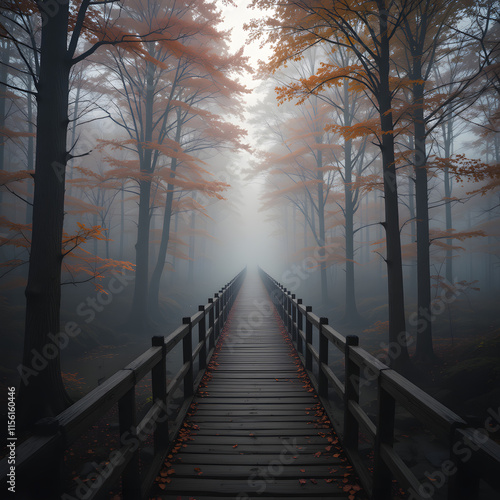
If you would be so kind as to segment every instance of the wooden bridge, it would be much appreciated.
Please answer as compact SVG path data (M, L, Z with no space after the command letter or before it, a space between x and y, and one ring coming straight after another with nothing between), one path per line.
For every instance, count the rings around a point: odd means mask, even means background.
M500 497L500 447L487 436L487 429L471 429L461 418L359 347L357 336L344 337L265 272L247 276L245 269L168 337L153 337L153 347L55 418L39 422L35 435L16 447L16 499L106 499L120 491L123 500L161 499L336 498L386 500L393 498L465 500ZM119 443L94 473L84 478L67 476L64 456L71 445L113 407L118 407ZM441 442L444 453L433 469L424 469L404 459L404 439L398 434L396 422L402 408ZM136 385L150 373L152 384L151 405L138 422L136 407ZM182 346L182 366L167 384L166 368L167 354ZM7 490L9 465L6 458L0 462L1 493ZM150 437L154 444L154 455L148 457L143 451Z

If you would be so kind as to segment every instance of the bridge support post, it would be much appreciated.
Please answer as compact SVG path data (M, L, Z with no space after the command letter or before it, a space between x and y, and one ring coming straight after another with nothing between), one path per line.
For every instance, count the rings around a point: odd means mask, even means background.
M290 290L289 292L288 290L286 297L286 325L289 336L293 339L292 313L291 294Z
M280 285L281 290L280 311L280 315L283 322L286 328L287 323L286 322L286 309L287 311L286 305L287 289L281 286Z
M345 381L344 404L344 439L343 443L344 447L357 452L358 448L358 430L359 426L357 420L353 415L349 407L350 400L359 404L359 389L360 369L358 365L351 360L349 349L359 345L359 337L352 335L346 336L345 359Z
M226 307L227 301L227 291L225 286L219 291L219 296L221 300L220 319L220 331L222 331L222 329L225 323L226 319L227 311Z
M312 306L306 306L306 343L305 347L306 353L305 352L306 366L306 370L312 371L312 354L308 346L312 344L312 324L307 314L307 313L312 311Z
M211 332L209 338L209 352L211 352L215 345L215 336L214 315L214 307L216 306L212 306L209 312L209 323L208 327L210 332ZM209 298L208 300L209 304L213 304L214 303L214 299L213 298Z
M167 401L166 363L166 351L165 340L163 336L154 336L152 339L152 347L158 346L162 347L162 360L151 370L152 378L152 389L153 403L161 404L164 415L158 418L154 432L154 445L155 455L167 449L169 444L169 431L168 424Z
M192 345L192 326L190 317L183 317L183 324L189 325L189 329L188 333L184 336L183 341L183 364L189 363L188 369L186 374L184 378L184 400L192 396L194 392L194 388L193 386L194 382L193 377L193 363L192 356L193 358Z
M291 296L291 331L292 339L296 346L297 346L297 309L295 300L296 296L297 295L293 294Z
M65 470L64 461L64 445L61 439L61 444L54 449L34 468L17 473L16 493L11 497L32 500L50 500L54 498L59 498L63 492L63 482ZM45 417L36 422L34 431L34 435L38 437L55 435L60 432L60 425L57 417Z
M498 482L498 466L493 468L486 458L488 454L483 452L473 457L472 450L480 450L483 444L484 434L474 429L463 429L457 428L453 433L450 445L450 456L454 464L455 469L454 473L450 474L448 487L447 500L470 500L479 498L480 478L478 471L490 471L490 474L495 476ZM469 457L463 455L465 449L469 455ZM481 438L478 443L479 436Z
M220 301L219 293L215 293L214 295L215 309L214 330L214 344L215 342L216 344L220 334L221 328L220 308L220 304L221 300Z
M199 357L199 369L203 371L206 367L207 356L206 341L206 320L205 305L199 305L199 311L202 312L203 310L203 317L198 324L199 342L202 342L202 346L200 350Z
M324 334L323 329L323 325L328 325L328 318L321 316L319 326L319 356L318 379L318 392L320 397L328 398L328 379L323 369L323 365L328 366L328 353L329 343L327 338Z
M377 432L375 440L373 477L373 487L371 500L384 500L391 498L392 490L392 474L388 466L382 456L382 449L385 444L392 448L394 436L395 410L395 399L382 387L381 378L384 375L382 370L379 375L378 386L378 403L377 426Z
M135 390L135 385L118 401L119 415L120 440L122 444L139 442L136 429L137 422L136 417ZM141 484L139 464L139 448L137 445L135 451L132 451L132 456L122 472L122 496L123 500L135 500L141 497Z
M303 316L299 306L302 304L302 299L298 298L297 301L297 349L299 353L300 354L304 355L303 348L303 344L302 337L300 333L303 329Z

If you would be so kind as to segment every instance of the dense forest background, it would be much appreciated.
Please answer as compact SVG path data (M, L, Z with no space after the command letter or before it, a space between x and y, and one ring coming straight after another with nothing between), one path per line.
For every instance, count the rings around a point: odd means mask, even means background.
M262 267L344 334L358 334L361 345L374 354L387 353L401 331L411 339L396 360L400 368L457 411L478 418L500 402L500 334L498 316L500 288L500 219L499 42L498 7L495 2L393 2L382 10L379 2L333 2L339 10L323 16L320 2L252 2L253 11L229 2L128 0L123 2L23 2L3 1L0 17L0 292L1 296L0 377L2 399L9 385L21 386L20 397L41 402L31 419L55 412L93 388L148 347L153 334L166 335L246 265ZM77 332L48 357L46 347L58 332ZM251 38L244 51L241 36ZM36 363L48 365L32 374ZM171 358L172 373L180 360ZM243 35L241 21L250 19Z

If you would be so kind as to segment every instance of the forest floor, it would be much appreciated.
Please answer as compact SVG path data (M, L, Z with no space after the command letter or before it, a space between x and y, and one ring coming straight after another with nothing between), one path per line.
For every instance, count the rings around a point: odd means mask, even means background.
M500 419L500 329L497 297L477 297L470 299L464 297L449 306L433 323L435 362L427 364L416 364L412 381L462 417L472 426L488 430L486 422L489 415ZM79 343L63 353L63 370L65 383L69 392L75 400L82 396L136 357L149 347L151 334L141 336L119 333L119 323L123 318L128 298L126 294L86 329L87 334ZM114 409L67 451L65 460L72 477L91 476L97 464L106 462L110 449L115 448L119 441L116 409ZM340 323L341 307L327 312L331 323L342 335L354 334L360 336L360 346L375 355L383 351L387 336L384 326L384 318L387 313L386 306L372 297L358 303L364 321L356 326ZM0 343L4 359L10 361L12 366L0 366L0 391L4 396L16 370L11 360L19 360L22 346L21 335L15 335L22 325L21 306L9 310L9 321L3 322ZM186 303L183 307L170 309L169 314L171 320L164 325L165 335L174 330L182 315L195 312L192 304ZM150 401L149 379L145 379L138 388L138 401L141 413L148 408ZM151 442L142 445L144 464L152 457ZM332 367L336 373L342 374L342 357L332 358ZM177 370L175 352L167 369L170 375ZM500 443L500 433L491 433L490 437ZM68 309L68 318L72 318L74 307Z

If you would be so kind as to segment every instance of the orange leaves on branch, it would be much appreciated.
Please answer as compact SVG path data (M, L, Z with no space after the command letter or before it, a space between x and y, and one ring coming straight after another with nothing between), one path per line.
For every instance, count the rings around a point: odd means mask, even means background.
M90 239L103 240L107 239L102 235L102 230L101 226L94 226L88 227L84 224L77 222L78 229L76 233L72 235L67 235L69 234L63 231L62 249L63 247L63 255L66 255Z
M334 132L340 134L346 140L351 140L359 138L368 136L379 135L381 130L380 124L380 120L377 118L373 118L360 123L357 123L351 126L342 126L334 124L330 124L325 127L325 131Z
M455 175L457 182L471 181L476 182L487 181L486 185L467 194L476 193L484 194L489 190L498 187L500 183L500 165L496 164L487 164L478 159L471 159L462 154L457 154L450 158L435 157L429 162L429 166L441 170L448 169L451 173Z
M361 176L357 176L355 181L353 181L350 185L351 190L355 190L360 189L364 193L370 192L376 189L379 190L383 190L383 180L382 176L375 174L369 174Z
M3 186L13 182L21 182L26 179L30 179L34 176L34 171L22 170L10 172L4 170L0 170L0 186Z
M464 248L462 247L451 246L447 243L439 241L445 239L452 239L462 241L473 238L480 237L484 237L488 235L482 230L466 231L461 231L457 232L455 229L445 230L440 230L430 229L430 241L431 243L444 249L452 248L455 249L460 249L464 250Z
M17 248L29 248L31 243L31 224L23 224L11 222L5 216L0 216L0 228L1 228L7 231L7 235L4 234L0 235L0 247L6 244L11 245Z

